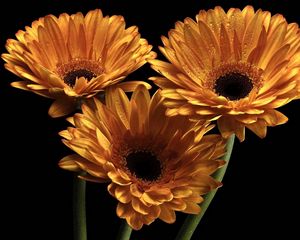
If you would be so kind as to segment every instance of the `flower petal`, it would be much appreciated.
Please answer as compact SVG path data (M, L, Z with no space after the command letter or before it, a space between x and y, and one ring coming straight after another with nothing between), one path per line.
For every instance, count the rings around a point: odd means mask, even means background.
M49 109L48 113L51 117L55 118L64 116L72 112L76 108L76 104L74 100L74 99L66 97L65 98L61 98L54 101Z
M176 220L176 216L174 210L171 209L167 207L164 204L160 206L161 211L159 217L161 220L165 222L170 224L175 222Z
M183 211L183 212L190 214L199 214L201 210L201 209L199 205L193 202L186 202L187 206Z
M76 154L72 154L74 155L69 155L60 160L59 165L61 168L71 171L76 171L76 172L81 170L77 163L76 164L76 160L78 160L78 158L82 158Z

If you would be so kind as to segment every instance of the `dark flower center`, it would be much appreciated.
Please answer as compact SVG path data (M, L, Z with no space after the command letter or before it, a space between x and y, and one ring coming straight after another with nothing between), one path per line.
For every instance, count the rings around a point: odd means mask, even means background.
M74 70L69 72L65 75L63 79L65 83L71 87L74 87L75 83L77 78L83 77L87 79L87 80L91 80L93 78L97 76L96 74L91 71L84 69L77 69L79 70Z
M161 163L153 153L149 151L136 151L128 154L126 158L126 165L130 172L133 174L138 178L140 178L147 181L154 181L158 179L161 175L162 170Z
M215 81L215 85L214 87L215 91L217 94L225 97L232 101L241 99L247 97L250 92L253 88L253 84L250 78L247 76L237 72L230 72L220 77Z

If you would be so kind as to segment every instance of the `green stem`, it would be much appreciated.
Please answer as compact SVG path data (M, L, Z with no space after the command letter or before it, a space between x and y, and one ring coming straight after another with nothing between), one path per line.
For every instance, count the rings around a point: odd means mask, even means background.
M132 229L127 223L124 219L123 222L119 230L119 231L118 235L116 239L119 240L129 240L130 238L130 234L131 236Z
M74 176L73 193L73 228L74 240L87 240L86 219L86 208L85 210L86 205L85 201L86 183L85 181L81 179L76 175Z
M201 210L200 214L196 215L188 215L179 232L176 238L176 240L190 240L194 232L206 211L217 191L217 189L214 190L205 195L204 199L205 199L203 203L201 205ZM234 144L235 135L232 135L228 140L226 146L226 153L224 156L224 160L227 162L225 166L219 169L213 176L217 181L222 181L223 178L227 168L231 155Z

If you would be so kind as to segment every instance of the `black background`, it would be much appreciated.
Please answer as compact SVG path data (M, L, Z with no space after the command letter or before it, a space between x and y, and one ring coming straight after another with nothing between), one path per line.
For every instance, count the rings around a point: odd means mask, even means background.
M1 239L26 239L37 240L50 239L67 240L72 239L72 173L59 169L56 163L70 151L61 142L57 133L68 125L61 119L52 119L46 114L52 101L31 93L12 88L9 83L19 79L1 66L0 84L1 122L1 186L0 225ZM220 189L192 239L210 240L219 239L271 239L277 237L284 239L298 239L299 211L298 182L299 162L300 105L299 101L295 101L279 109L291 119L284 125L268 129L267 137L263 141L247 130L245 143L236 143L230 164L224 180L224 186ZM101 8L105 15L119 14L124 16L128 26L138 25L142 36L155 46L154 50L158 52L157 46L161 45L160 36L167 34L177 20L182 20L186 17L194 17L200 9L208 9L221 4L227 11L229 7L242 7L251 3L256 9L261 8L276 13L282 13L289 22L300 22L300 18L296 1L281 0L247 1L178 0L170 1L82 0L28 0L26 1L8 1L1 3L1 52L5 52L4 44L7 38L13 38L16 31L25 27L38 18L50 14L57 15L64 12L71 14L80 11L84 13L92 9ZM87 189L88 240L114 239L120 222L115 213L116 201L107 194L105 185L89 183ZM145 226L141 231L132 233L132 240L172 240L184 218L184 214L177 214L176 224L169 225L158 220L150 226ZM156 73L147 65L130 76L131 78L145 80Z

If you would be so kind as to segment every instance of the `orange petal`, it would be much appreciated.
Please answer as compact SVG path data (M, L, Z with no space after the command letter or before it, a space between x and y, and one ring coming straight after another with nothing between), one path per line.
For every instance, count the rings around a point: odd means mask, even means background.
M217 122L217 123L219 130L224 138L228 138L230 136L234 133L234 125L232 119L228 117L222 116L224 117L219 118Z
M126 219L128 224L135 230L140 230L142 228L143 224L143 222L139 213L134 212L132 215L131 215Z
M11 85L13 87L24 90L29 90L29 88L27 86L28 83L24 81L20 81L16 82L12 82Z
M268 110L267 112L266 110L262 117L266 122L268 126L274 126L286 123L288 120L288 119L285 115L280 112L276 110Z
M142 85L146 87L146 89L151 89L152 87L151 85L145 82L141 81L127 81L129 82L124 82L117 84L117 87L122 89L125 92L133 92L136 88L138 85Z
M221 60L225 62L229 61L232 57L231 49L230 40L228 33L225 26L223 25L226 23L222 23L224 24L221 24L220 41L220 42Z
M118 203L116 211L118 217L122 218L126 218L130 216L133 212L133 210L131 206L131 204L126 204Z
M164 202L167 202L172 200L173 199L173 195L170 190L171 189L157 188L155 189L153 189L144 193L143 193L142 197L144 201L154 205L158 205Z
M133 183L133 184L130 185L130 191L132 195L138 198L140 198L142 196L143 192L139 189L138 185Z
M53 44L59 60L60 61L64 62L68 60L67 48L66 47L62 32L61 32L56 20L57 20L57 18L51 15L49 15L44 18L45 29L46 28L47 29L51 40L52 40Z
M222 166L226 164L226 161L220 161L222 160L216 161L217 160L213 161L211 160L209 161L204 161L196 165L197 167L197 172L201 172L203 174L211 175L213 173ZM225 153L224 151L222 152ZM225 154L221 154L223 155Z
M148 213L152 210L150 208L146 206L137 198L132 198L132 206L134 210L143 215L145 215L150 214Z
M59 135L64 138L68 140L71 140L72 138L72 136L68 130L64 130L60 132L59 131Z
M142 123L138 121L141 119L139 118L138 109L136 101L132 100L130 101L131 105L131 111L129 125L130 123L130 130L133 135L137 134L141 128L142 127Z
M250 24L246 27L242 42L243 52L243 56L246 58L243 60L247 60L248 55L254 48L257 44L262 28L262 19L263 21L262 15L262 11L260 10L258 10L249 23Z
M192 195L192 190L186 187L178 187L174 189L172 189L172 192L174 196L174 198L180 198L187 197L191 195Z
M246 125L247 129L248 128L257 135L261 138L264 138L266 136L267 130L266 122L263 120L258 120L257 122L252 124Z
M159 217L161 211L160 206L158 206L152 205L151 207L150 205L150 210L148 215L147 216L147 217L151 217L151 218L155 219Z
M181 211L187 208L185 207L187 206L184 200L179 198L180 199L174 199L170 202L164 204L167 204L165 205L172 209L176 211Z
M98 183L105 183L110 182L106 179L102 179L97 177L94 177L90 175L86 174L87 175L80 175L78 176L79 178L84 180L87 181Z
M64 98L56 99L52 104L49 109L48 113L51 117L55 118L64 116L70 113L76 108L76 104L73 98L70 98L66 97Z
M189 214L196 214L200 213L201 209L199 205L197 203L191 202L187 202L186 205L187 203L187 207L182 211Z
M219 129L223 137L226 138L230 137L234 132L241 142L244 141L245 136L245 132L244 125L235 120L233 117L228 117L224 116L224 117L219 118L217 122L218 126Z
M96 130L96 134L99 145L103 147L103 149L108 150L106 151L110 151L111 147L111 143L110 142L102 132L97 128Z
M164 204L160 206L161 211L159 217L159 218L165 222L170 224L175 222L176 218L176 216L174 210L171 209L167 207Z
M115 87L111 87L107 89L106 100L106 105L116 113L126 128L127 129L129 129L130 107L130 103L128 98L125 93L125 92L118 88L116 90Z
M59 161L59 167L63 168L63 169L71 171L76 171L76 172L81 170L81 169L76 162L76 160L79 160L77 159L81 157L76 154L71 154L73 155L69 155L65 157Z
M110 171L110 173L109 171L107 175L109 176L109 177L113 182L122 186L129 185L131 184L131 182L126 180L119 175L121 174L119 174L114 171Z
M116 184L112 183L108 186L108 191L118 200L122 203L127 204L125 203L129 203L132 199L131 195L129 191L129 187L125 186L117 186Z

